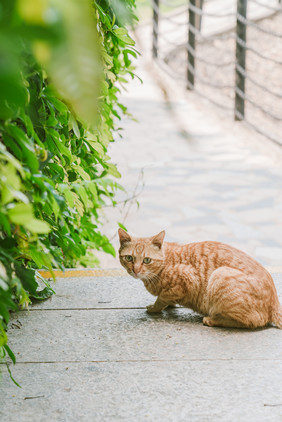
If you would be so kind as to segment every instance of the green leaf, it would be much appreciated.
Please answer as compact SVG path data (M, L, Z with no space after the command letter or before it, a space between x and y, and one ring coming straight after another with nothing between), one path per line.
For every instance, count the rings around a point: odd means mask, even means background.
M70 190L67 189L63 191L65 192L63 193L69 206L69 207L73 208L75 203L75 196L74 196L75 194Z
M52 208L55 216L56 222L58 218L60 213L60 207L58 203L54 197L53 196L51 201L52 203Z
M115 257L116 255L116 253L114 247L109 243L105 244L107 245L102 245L102 249L106 252L110 254Z
M63 180L65 176L64 170L63 167L55 163L48 163L48 168L50 169L54 180L60 179Z
M23 158L29 166L34 173L38 168L38 161L35 152L34 147L32 142L21 129L17 126L13 124L6 124L5 128L6 128L8 134L15 139L22 153ZM4 138L5 140L5 135Z
M86 210L88 207L88 198L85 188L81 185L80 185L77 190L78 193L85 207Z
M91 193L92 193L95 203L98 203L98 195L97 188L95 182L91 182L88 184L88 188Z
M113 58L107 54L107 52L103 49L101 53L103 58L106 62L108 64L112 67L113 65Z
M18 160L11 154L7 151L6 147L1 142L0 144L0 159L4 160L3 161L11 163L17 170L23 178L24 175L24 172L22 166Z
M118 222L118 226L127 232L127 229L126 228L122 223Z
M0 227L2 226L3 231L6 232L9 237L11 236L11 229L9 221L7 217L7 216L0 212Z
M17 204L8 210L8 215L11 221L16 224L23 225L24 225L33 219L33 209L32 204L28 203L30 204Z
M126 44L131 45L135 45L135 41L128 35L128 31L124 28L118 28L118 27L112 30L116 37L117 37Z
M106 26L108 29L111 28L111 23L108 17L101 7L96 3L98 2L95 2L95 7L98 9L101 20Z
M16 359L14 354L10 348L6 343L4 346L3 346L6 351L8 355L11 359L14 365L15 363L16 365Z
M5 120L17 116L20 108L25 106L28 100L28 92L23 82L21 65L19 57L18 38L13 30L9 30L6 26L8 22L5 22L5 9L8 10L8 4L1 3L1 21L0 44L0 55L1 59L0 72L0 119Z
M135 58L137 58L137 53L134 51L129 49L125 49L124 52L126 52L126 53L131 55Z
M46 68L58 90L64 99L71 104L76 114L83 121L92 126L97 110L97 103L99 83L101 74L101 69L96 28L94 17L89 0L61 0L53 3L54 12L60 19L60 26L65 36L60 39L56 44L42 45L38 52L37 56ZM49 2L46 2L45 13L48 13ZM48 50L48 54L41 54L44 48ZM34 4L33 0L21 0L27 2Z
M80 138L80 133L77 122L73 115L70 115L69 124L70 122L71 129L72 129L74 133L77 138Z
M33 233L49 233L50 229L49 225L45 222L37 219L33 216L33 209L32 204L17 204L12 207L8 209L8 215L10 219L14 224L23 225Z
M15 262L15 270L16 274L21 281L23 286L30 294L30 295L35 294L36 291L39 286L36 280L35 271L34 269L28 269L24 267L23 266L23 265L17 262Z
M36 292L30 295L30 297L39 300L43 300L47 299L53 295L54 293L54 291L50 288L47 285L45 288L40 291L36 291Z
M25 227L30 231L33 233L43 234L47 234L49 233L51 229L49 225L45 222L38 219L33 218L26 223L25 222Z
M48 132L52 137L59 151L68 158L68 159L71 163L73 160L73 158L71 152L64 144L62 138L61 140L59 133L54 129L50 128L49 127Z
M2 325L1 320L0 321L0 348L3 347L4 343L5 345L7 341L7 335Z
M90 177L89 174L80 166L78 165L74 165L72 166L75 171L80 175L83 180L85 180L90 181Z
M120 178L121 176L121 175L114 164L110 163L107 163L107 167L108 173L117 178Z
M8 309L5 305L0 302L0 315L4 317L3 318L6 322L7 324L9 321L10 315Z
M54 96L48 95L47 97L48 101L52 103L57 110L61 113L69 113L69 110L67 106L60 100Z
M22 388L18 382L13 378L12 373L8 364L6 366L10 377L11 379L17 387Z
M31 257L36 264L37 268L41 268L45 267L52 271L51 255L45 251L39 250L38 245L30 245L30 249L29 253ZM36 272L36 277L41 279L40 273Z
M105 152L104 153L104 149L103 147L98 141L92 140L88 138L87 137L87 141L91 146L99 155L99 156L103 157Z
M2 289L4 291L8 291L9 287L6 281L1 278L0 279L0 290Z

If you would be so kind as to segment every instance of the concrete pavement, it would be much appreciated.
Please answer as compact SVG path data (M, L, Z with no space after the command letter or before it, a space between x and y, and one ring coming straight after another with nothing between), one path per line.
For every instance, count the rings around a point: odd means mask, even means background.
M210 328L202 325L200 316L187 309L181 308L171 309L160 315L148 315L144 307L155 300L145 289L141 281L125 276L116 276L101 272L100 277L86 277L58 279L56 286L57 295L13 316L9 331L10 345L16 354L18 363L12 370L13 375L23 388L17 388L11 381L5 367L3 367L3 380L0 386L0 422L29 421L87 422L150 421L155 422L172 421L213 422L220 421L261 422L282 420L282 331L272 327L261 330L249 330ZM282 293L282 275L275 273L274 277L281 301Z
M118 205L113 209L107 207L103 210L106 224L103 229L118 249L117 221L122 222L134 236L149 236L165 229L167 234L167 240L185 243L206 240L214 240L228 243L243 250L265 265L272 266L282 266L282 147L277 147L237 122L223 118L213 106L202 101L193 92L186 92L169 78L154 67L144 57L140 60L137 72L144 81L143 86L136 80L130 84L128 92L124 93L123 101L139 123L125 118L122 123L124 127L124 137L111 145L110 155L122 174L121 184L127 189L127 193L120 192L117 197ZM100 254L102 268L118 267L119 262L104 254ZM159 85L159 80L170 96L171 103L167 105ZM134 200L123 203L122 201L136 195L139 205ZM187 137L183 136L182 131L186 131Z

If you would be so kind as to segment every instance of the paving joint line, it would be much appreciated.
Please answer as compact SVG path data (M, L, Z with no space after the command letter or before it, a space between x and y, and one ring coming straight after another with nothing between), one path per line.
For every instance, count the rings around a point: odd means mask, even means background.
M133 360L135 359L113 360L103 360L69 361L17 361L16 365L39 364L71 364L94 363L134 363L167 362L206 362L213 361L211 362L220 361L230 361L239 362L243 361L246 362L255 361L257 362L262 361L277 362L282 361L282 358L275 358L277 359L269 358L270 359L262 358L252 358L248 359L232 358L208 358L206 359L183 359L179 360L159 359L139 359ZM6 362L1 362L0 365L6 366Z

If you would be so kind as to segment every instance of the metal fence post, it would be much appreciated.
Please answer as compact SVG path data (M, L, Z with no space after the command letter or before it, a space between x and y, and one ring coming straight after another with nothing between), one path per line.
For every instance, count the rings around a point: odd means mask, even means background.
M197 8L201 10L201 13L197 14L196 15L195 26L197 30L201 31L202 21L202 16L203 6L204 0L196 0L196 4Z
M194 55L195 49L195 39L196 41L195 32L195 26L196 18L194 8L196 5L196 0L190 0L189 3L189 10L188 43L188 59L187 82L187 87L190 91L194 89L195 79L195 59Z
M159 0L153 0L153 44L152 48L153 58L157 58L158 56L158 39L159 19Z
M243 120L245 116L245 80L246 58L246 29L247 7L247 0L237 0L237 15L236 38L236 65L235 88L235 120Z

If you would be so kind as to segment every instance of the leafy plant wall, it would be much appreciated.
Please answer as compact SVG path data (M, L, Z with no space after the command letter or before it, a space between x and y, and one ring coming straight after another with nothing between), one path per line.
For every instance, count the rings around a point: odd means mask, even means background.
M42 279L46 287L40 290L38 268L57 268L96 265L97 261L92 250L103 250L114 255L115 251L106 236L101 233L99 211L105 203L115 203L115 191L122 188L115 180L121 176L107 154L107 149L122 113L128 112L118 99L121 86L134 76L132 62L137 55L132 38L128 34L126 25L136 19L133 13L136 0L98 0L91 3L86 0L2 0L0 7L0 354L3 359L7 353L14 361L14 356L7 344L6 330L10 311L27 305L31 298L44 299L51 295L53 291L47 281Z

